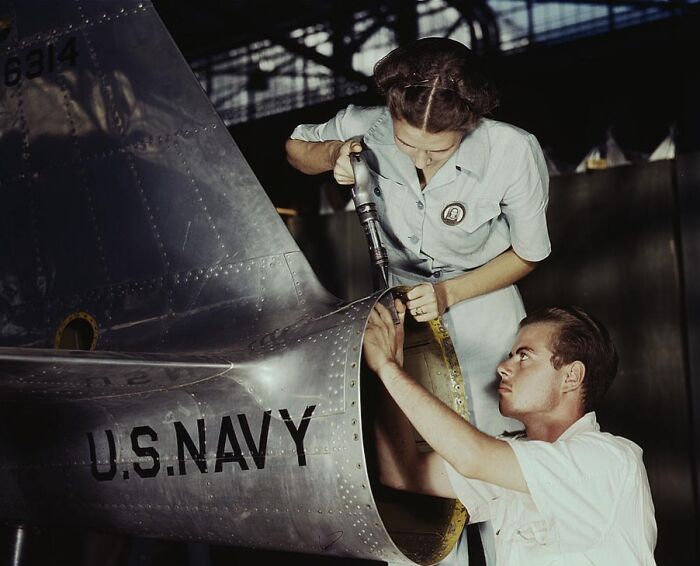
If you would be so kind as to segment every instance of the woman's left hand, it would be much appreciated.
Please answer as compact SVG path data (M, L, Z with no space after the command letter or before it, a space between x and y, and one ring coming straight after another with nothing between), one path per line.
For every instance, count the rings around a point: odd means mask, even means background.
M443 283L429 284L431 283L423 283L411 289L406 295L407 301L406 305L409 311L416 321L421 322L425 322L435 319L446 311L447 303Z

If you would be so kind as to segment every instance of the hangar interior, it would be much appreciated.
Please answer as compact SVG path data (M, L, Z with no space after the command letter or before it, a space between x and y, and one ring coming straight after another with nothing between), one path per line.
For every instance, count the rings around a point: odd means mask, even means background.
M190 19L178 15L179 3L156 4L212 101L328 290L351 300L372 290L364 240L353 212L342 212L350 198L326 176L307 177L292 169L284 160L283 142L297 123L321 122L347 104L378 104L371 80L372 64L396 45L432 34L460 39L484 57L503 96L494 116L535 133L545 151L552 179L549 217L555 253L543 267L520 284L528 308L557 302L581 304L609 316L622 350L622 375L601 418L610 429L638 440L644 446L656 501L660 535L656 553L658 564L695 564L699 556L693 534L699 528L695 455L698 447L698 364L694 336L697 314L695 228L698 210L696 199L697 157L700 146L700 116L695 101L700 95L700 75L688 60L698 49L698 4L693 2L409 1L391 2L306 2L272 10L276 16L254 26L257 10L241 1L196 16L229 30L228 34L187 32ZM585 225L572 234L567 228L577 221ZM643 375L643 394L635 382Z
M333 295L350 301L372 292L365 242L354 212L346 210L350 194L334 186L329 176L307 177L290 168L284 157L284 142L296 123L322 121L347 104L379 104L371 79L372 63L395 46L423 36L448 36L464 42L485 59L503 98L493 116L535 133L545 151L552 180L549 218L554 255L520 286L528 309L554 302L581 304L604 317L619 344L622 362L620 376L600 417L605 429L631 438L644 448L660 532L656 555L658 565L695 565L700 558L697 534L700 524L698 452L700 448L700 235L698 231L700 216L700 74L691 60L700 50L700 2L688 0L571 1L511 0L358 0L352 3L318 0L287 2L267 0L155 0L154 5L203 88L323 284ZM258 551L153 545L144 557L120 554L121 564L199 564L258 563L351 564L355 561ZM37 550L37 560L54 565L78 551L76 544L45 536L42 542L52 550ZM9 551L12 532L4 532L4 548Z

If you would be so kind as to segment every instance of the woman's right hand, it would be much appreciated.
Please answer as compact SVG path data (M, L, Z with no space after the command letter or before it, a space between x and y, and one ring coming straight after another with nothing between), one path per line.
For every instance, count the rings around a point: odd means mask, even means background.
M362 151L362 146L360 142L353 139L345 142L338 147L333 170L334 177L337 183L343 185L353 185L355 182L352 166L349 157L351 153L358 153Z

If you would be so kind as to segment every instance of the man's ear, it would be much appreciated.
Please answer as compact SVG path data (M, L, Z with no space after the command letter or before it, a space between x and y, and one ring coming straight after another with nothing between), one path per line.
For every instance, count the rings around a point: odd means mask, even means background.
M582 387L585 376L585 365L579 361L575 361L567 365L567 368L562 386L564 392L574 391Z

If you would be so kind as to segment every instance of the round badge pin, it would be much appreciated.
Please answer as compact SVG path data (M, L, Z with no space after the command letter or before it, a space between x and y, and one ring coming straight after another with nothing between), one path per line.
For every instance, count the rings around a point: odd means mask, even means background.
M453 226L459 224L464 218L466 214L465 207L461 203L455 202L446 205L442 212L441 216L442 220L446 225Z

